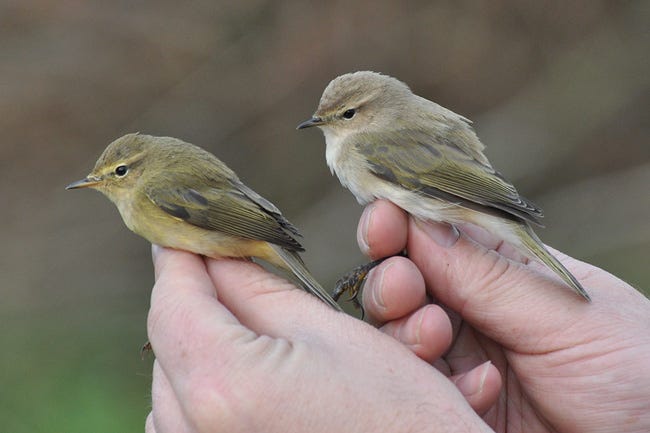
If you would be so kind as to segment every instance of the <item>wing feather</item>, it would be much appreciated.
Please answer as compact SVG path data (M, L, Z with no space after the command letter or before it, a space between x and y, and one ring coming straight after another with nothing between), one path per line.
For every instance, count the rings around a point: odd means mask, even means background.
M189 179L177 179L177 183L172 187L160 187L165 183L149 182L152 186L146 190L147 197L161 209L171 215L203 229L217 231L247 239L267 241L292 251L304 251L303 246L293 237L299 235L297 230L280 212L273 204L236 179L205 178L197 187L197 177L193 177L189 183Z
M434 131L400 130L384 133L359 133L353 139L353 144L367 160L371 171L380 178L427 196L454 202L462 206L490 213L503 213L505 217L525 220L539 225L543 215L542 210L528 200L520 196L515 187L499 173L493 169L481 151L482 145L469 126L464 124L455 128L451 127ZM469 131L462 131L462 126ZM473 145L470 140L477 140Z

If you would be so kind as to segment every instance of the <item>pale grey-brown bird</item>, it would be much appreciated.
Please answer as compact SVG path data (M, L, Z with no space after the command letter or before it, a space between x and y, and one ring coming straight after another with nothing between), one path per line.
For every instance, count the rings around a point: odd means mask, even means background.
M589 295L573 275L551 254L533 231L532 225L539 225L543 215L541 209L519 194L513 185L494 169L483 152L484 147L472 128L469 120L433 102L414 94L406 84L392 77L369 71L344 74L332 80L324 91L317 109L312 118L300 124L297 129L318 126L325 135L327 164L344 186L350 190L362 205L377 199L387 199L419 219L446 222L456 225L471 223L483 228L512 245L527 257L537 260L553 271L577 293L589 301Z

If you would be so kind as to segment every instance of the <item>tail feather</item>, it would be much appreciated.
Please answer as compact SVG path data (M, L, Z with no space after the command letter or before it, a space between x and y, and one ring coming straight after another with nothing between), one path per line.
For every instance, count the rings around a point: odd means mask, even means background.
M588 301L591 301L590 296L583 287L572 274L571 272L566 269L562 263L553 256L547 249L528 224L517 224L516 232L520 241L525 249L564 280L575 292L583 297Z
M305 290L316 296L322 301L329 305L337 311L343 311L341 307L338 304L315 279L308 270L297 252L289 251L277 245L272 245L272 247L285 264L288 269L303 283Z

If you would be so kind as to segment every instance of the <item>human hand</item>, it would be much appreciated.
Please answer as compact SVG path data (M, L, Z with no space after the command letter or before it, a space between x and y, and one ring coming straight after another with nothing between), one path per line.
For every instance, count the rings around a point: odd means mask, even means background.
M422 305L426 288L433 300L448 309L454 325L454 341L450 350L434 365L448 374L463 371L489 360L499 369L505 383L498 401L483 417L495 431L520 432L646 432L650 431L650 321L650 301L632 287L601 269L554 252L582 283L594 300L590 304L575 296L564 284L535 262L529 263L509 247L476 227L465 227L461 229L481 244L445 224L417 222L388 201L377 201L367 207L360 221L358 233L360 248L373 259L396 254L406 248L411 262L401 257L389 258L370 273L363 294L363 305L370 319L379 324L408 314L407 304L414 310ZM388 284L396 278L415 280L422 278L422 286Z
M156 278L148 321L148 333L156 359L153 372L152 411L146 422L146 432L281 432L386 431L490 431L458 389L476 395L475 384L498 390L488 378L497 374L491 364L466 372L464 386L458 387L407 349L408 340L400 342L349 316L336 312L286 281L249 262L225 259L220 260L204 259L193 254L154 247ZM405 338L417 334L421 323L426 331L427 340L416 345L421 356L432 360L442 355L451 339L451 324L442 309L428 305L408 323L400 323ZM497 395L483 392L478 404L485 406L485 397L494 399ZM419 285L406 279L402 283Z

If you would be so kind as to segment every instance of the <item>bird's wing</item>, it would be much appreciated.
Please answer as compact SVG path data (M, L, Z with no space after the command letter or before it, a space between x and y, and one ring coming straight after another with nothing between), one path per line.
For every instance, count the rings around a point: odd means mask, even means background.
M272 203L261 196L253 190L241 182L236 183L239 191L245 195L251 200L268 213L272 215L282 227L294 235L298 236L302 236L294 225L283 216L278 208Z
M160 187L161 183L151 182L152 186L146 189L145 193L152 202L165 212L188 223L207 230L212 230L247 239L267 241L292 251L303 251L302 245L293 237L298 233L294 226L282 216L279 210L271 203L260 196L237 179L225 179L207 178L197 182L197 177L190 179L178 179L172 187Z
M451 130L447 133L435 131L398 130L386 133L361 133L349 138L361 154L366 158L370 170L377 176L385 180L426 196L445 200L470 208L490 213L496 212L508 217L526 220L539 225L539 219L543 217L542 211L532 203L519 195L515 187L494 170L480 150L483 145L470 145L461 139ZM460 138L478 140L474 134Z

